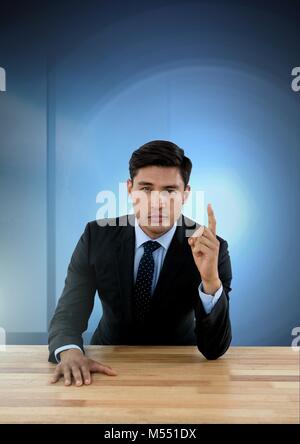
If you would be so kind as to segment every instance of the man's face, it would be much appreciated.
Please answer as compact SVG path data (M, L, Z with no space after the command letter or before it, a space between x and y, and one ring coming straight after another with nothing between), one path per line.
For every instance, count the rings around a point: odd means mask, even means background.
M127 187L133 203L135 215L138 220L139 224L148 235L152 237L157 237L169 230L172 225L177 221L181 213L182 206L188 197L190 189L189 184L184 190L184 183L178 167L147 166L139 169L133 180L127 179Z

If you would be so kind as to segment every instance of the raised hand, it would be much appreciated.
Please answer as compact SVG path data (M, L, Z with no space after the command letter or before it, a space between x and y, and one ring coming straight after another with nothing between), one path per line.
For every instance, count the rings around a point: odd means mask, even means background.
M221 286L221 282L219 278L218 269L219 242L216 236L216 219L211 204L208 204L207 208L208 218L208 227L202 226L198 228L188 240L189 245L190 245L195 263L201 276L204 290L205 293L210 294L214 294Z

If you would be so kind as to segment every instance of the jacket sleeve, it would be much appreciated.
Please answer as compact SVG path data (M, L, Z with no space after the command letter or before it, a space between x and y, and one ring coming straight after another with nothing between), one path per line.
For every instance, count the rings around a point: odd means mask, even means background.
M222 239L220 243L220 247L218 265L219 276L223 286L222 294L214 307L210 313L206 314L198 292L195 295L195 315L196 321L195 332L197 340L197 346L200 352L208 359L216 359L225 353L229 347L232 339L231 325L229 313L229 293L232 289L231 286L232 274L230 256L228 250L228 242Z
M49 362L57 363L53 352L58 348L68 344L74 344L80 347L84 353L82 334L87 328L90 315L93 309L95 293L96 293L96 280L94 270L89 261L90 231L89 223L88 223L76 246L69 263L64 288L49 326L48 345L49 343Z

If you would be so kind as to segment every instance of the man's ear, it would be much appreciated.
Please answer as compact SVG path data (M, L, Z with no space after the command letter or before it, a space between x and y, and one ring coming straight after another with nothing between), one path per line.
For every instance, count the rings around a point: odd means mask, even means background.
M183 201L183 205L185 204L189 196L191 189L190 185L187 185L184 191Z
M133 181L129 178L128 180L127 178L127 189L129 196L131 193L133 185Z

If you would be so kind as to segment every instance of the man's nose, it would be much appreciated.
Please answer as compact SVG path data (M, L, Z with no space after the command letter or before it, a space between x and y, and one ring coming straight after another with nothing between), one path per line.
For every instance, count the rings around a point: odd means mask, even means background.
M152 191L151 196L151 208L161 208L166 206L168 197L166 192Z

